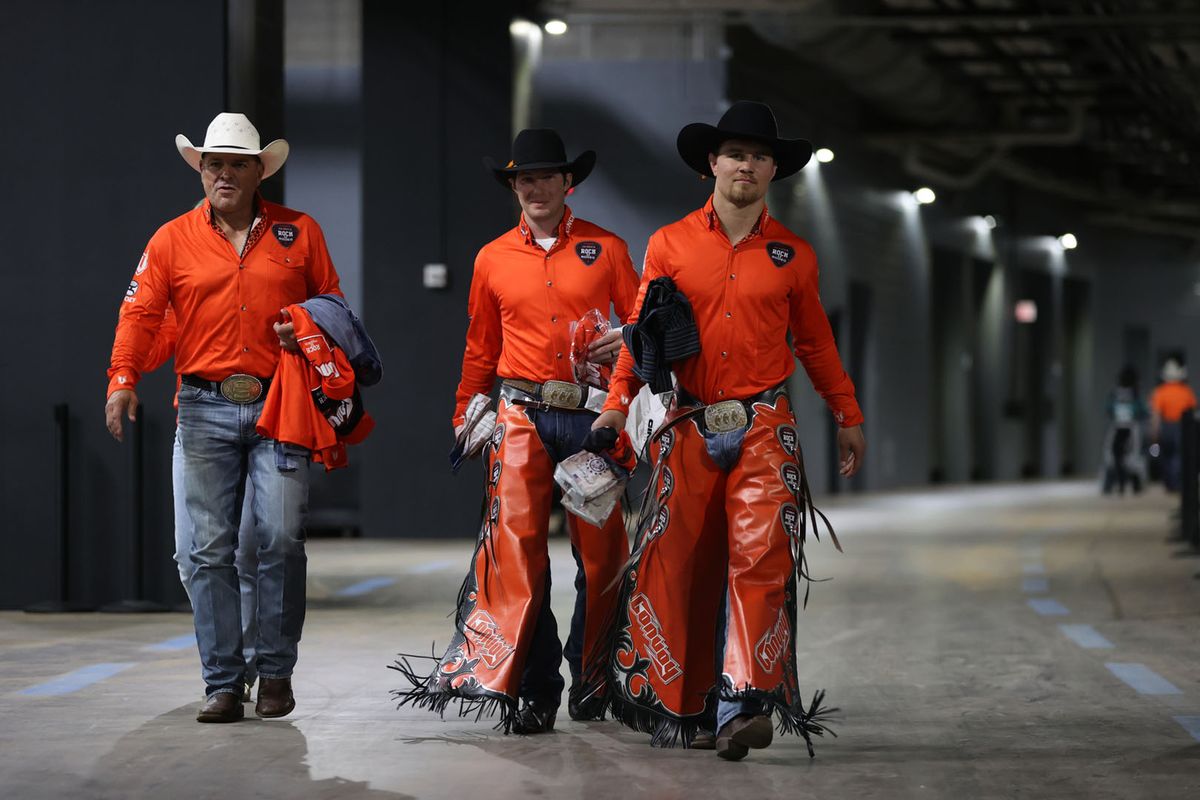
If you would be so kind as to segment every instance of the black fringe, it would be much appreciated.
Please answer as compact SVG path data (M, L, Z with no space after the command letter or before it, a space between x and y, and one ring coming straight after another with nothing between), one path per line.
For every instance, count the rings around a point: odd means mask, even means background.
M823 689L814 693L812 700L807 709L801 697L791 705L786 700L782 686L772 692L748 687L733 692L727 684L721 691L721 699L728 701L747 701L752 704L760 704L768 714L776 716L777 722L776 730L783 734L793 734L801 736L805 741L810 758L816 757L812 737L827 734L836 739L836 733L827 725L841 709L822 706L826 693Z
M435 656L423 656L400 654L399 658L387 668L399 671L412 687L407 689L393 689L390 693L397 702L397 709L406 706L430 710L444 718L446 710L455 700L459 701L458 718L474 717L474 721L498 715L498 721L493 728L509 735L517 719L517 701L504 695L467 693L457 690L438 688L433 673L424 676L416 671L409 659L432 659L437 664L440 660Z

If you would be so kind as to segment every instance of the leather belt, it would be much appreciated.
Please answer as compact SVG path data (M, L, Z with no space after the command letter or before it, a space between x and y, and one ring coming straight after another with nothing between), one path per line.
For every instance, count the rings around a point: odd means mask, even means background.
M221 381L213 381L194 375L186 374L181 376L181 383L215 393L236 404L243 405L255 402L264 397L270 384L271 378L262 379L246 374L234 374Z
M781 383L748 398L727 400L709 404L704 403L678 385L675 390L675 402L677 407L691 408L693 412L689 416L699 413L702 408L706 429L715 433L723 433L747 427L753 412L751 407L758 402L773 406L780 395L787 395L786 384Z
M584 410L590 393L595 390L588 386L565 381L552 380L540 383L523 379L515 379L507 378L502 381L502 395L521 405L534 405L544 409L553 408L564 410ZM535 402L530 402L524 398L513 396L504 389L515 390L531 398Z

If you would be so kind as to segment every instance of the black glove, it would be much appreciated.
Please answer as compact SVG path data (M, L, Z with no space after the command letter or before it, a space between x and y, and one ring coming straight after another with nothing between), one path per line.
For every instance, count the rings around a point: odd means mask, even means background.
M599 453L610 450L616 443L619 435L616 429L609 426L591 430L583 441L582 446L583 449L593 453Z

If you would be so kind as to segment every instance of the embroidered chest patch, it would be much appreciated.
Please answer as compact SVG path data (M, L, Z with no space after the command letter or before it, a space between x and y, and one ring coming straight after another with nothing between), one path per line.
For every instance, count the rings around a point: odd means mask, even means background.
M575 248L577 254L580 259L585 265L590 266L594 264L599 257L602 251L601 245L597 242L593 241L584 241L577 244Z
M777 268L780 268L791 262L790 261L795 257L795 249L789 245L778 242L767 242L766 249L768 255Z
M294 225L286 223L279 223L272 226L272 232L279 243L286 248L291 246L297 238L298 231Z

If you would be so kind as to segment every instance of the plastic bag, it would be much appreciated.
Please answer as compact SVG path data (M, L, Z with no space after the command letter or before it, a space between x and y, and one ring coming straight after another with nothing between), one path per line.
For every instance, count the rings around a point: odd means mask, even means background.
M572 341L570 356L575 382L607 391L612 373L612 365L591 363L588 359L588 348L592 341L609 332L611 328L608 318L597 309L592 308L580 320L569 323L569 331Z

